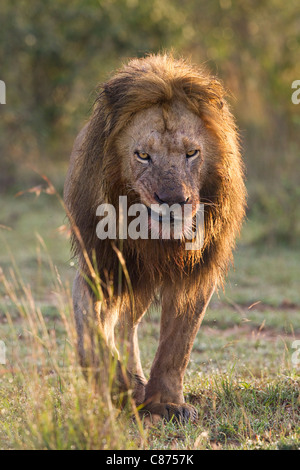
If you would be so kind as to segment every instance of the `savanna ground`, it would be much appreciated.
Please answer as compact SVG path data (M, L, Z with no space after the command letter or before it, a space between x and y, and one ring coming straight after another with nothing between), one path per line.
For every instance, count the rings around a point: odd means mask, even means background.
M1 221L6 225L1 227L1 304L0 339L6 343L6 365L0 366L0 449L278 449L300 449L300 400L299 393L300 365L292 363L293 341L300 338L300 315L299 282L300 252L285 245L264 243L261 231L264 225L262 221L250 217L245 224L235 255L235 269L231 270L225 289L214 296L195 342L185 381L186 400L197 406L199 413L198 422L184 426L158 423L150 425L131 418L135 411L131 409L120 412L112 406L108 397L97 394L83 379L76 360L74 327L70 294L75 268L70 256L64 211L55 195L26 193L17 197L7 195L2 198ZM145 372L149 371L159 336L159 310L154 308L144 317L140 330L140 346Z

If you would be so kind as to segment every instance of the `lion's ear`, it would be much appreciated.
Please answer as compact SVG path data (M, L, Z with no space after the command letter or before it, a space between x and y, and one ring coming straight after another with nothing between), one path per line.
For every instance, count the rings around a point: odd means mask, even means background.
M103 86L103 94L109 104L112 104L114 95L113 88L110 83L105 83Z
M215 107L220 110L224 107L225 102L222 96L221 98L214 90L208 90L207 94L208 102Z
M212 78L209 85L207 89L208 95L210 102L216 106L217 108L221 110L224 106L225 102L225 91L223 87L223 86L218 79L214 78Z
M105 83L103 87L103 91L109 105L113 107L119 103L123 103L126 102L126 97L130 84L132 84L132 78L125 74L121 76L113 78L106 83Z
M112 96L113 96L113 90L110 82L108 82L103 85L103 90L106 97L109 98Z

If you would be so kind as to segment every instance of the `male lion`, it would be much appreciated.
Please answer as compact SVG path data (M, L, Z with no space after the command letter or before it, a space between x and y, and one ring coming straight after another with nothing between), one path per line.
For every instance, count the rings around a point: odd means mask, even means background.
M99 368L100 360L93 334L95 324L105 339L106 348L117 361L119 388L132 388L134 398L144 411L160 415L163 419L192 420L198 416L195 407L184 403L183 380L194 340L213 292L223 279L232 256L236 236L240 228L245 210L245 190L242 165L235 122L224 97L225 93L221 83L204 70L166 55L150 55L145 58L132 60L109 80L101 86L92 116L75 141L65 187L65 201L71 223L73 252L78 258L79 268L74 282L73 296L80 362L84 368ZM186 250L185 239L163 239L160 234L157 239L102 240L97 237L96 228L100 218L95 214L100 203L108 203L118 208L119 196L128 196L128 205L139 202L148 207L154 203L177 204L195 206L200 203L205 204L205 235L203 247L195 251ZM159 343L148 381L144 377L139 354L137 335L138 324L154 298L160 298L162 308ZM130 347L127 371L122 367L114 335L115 327L121 317Z

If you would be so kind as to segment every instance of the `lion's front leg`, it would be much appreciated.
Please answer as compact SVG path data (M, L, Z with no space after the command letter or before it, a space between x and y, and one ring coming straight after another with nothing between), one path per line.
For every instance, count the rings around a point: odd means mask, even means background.
M134 322L130 315L130 311L126 308L122 315L127 319L120 328L122 332L121 337L121 342L115 340L115 331L120 315L121 306L117 298L109 304L104 305L95 299L84 279L77 271L73 286L73 299L74 311L77 334L77 349L80 362L86 376L91 375L92 379L102 388L109 385L113 396L120 399L124 403L129 390L138 406L144 401L146 380L143 373L140 360L137 335L138 321L145 311L146 307L140 303Z
M120 350L122 361L126 366L127 376L130 383L129 389L132 388L132 396L136 404L139 405L144 402L146 381L142 367L140 358L140 354L138 342L138 334L137 334L139 323L134 323L129 313L127 317L128 321L120 325L119 331L120 335Z
M174 286L168 286L163 288L161 326L159 346L150 373L150 378L146 387L145 396L145 404L143 411L158 415L167 420L174 418L180 421L195 420L197 416L196 409L192 406L185 403L183 393L183 383L185 371L189 361L192 347L206 309L213 291L213 289L209 289L207 293L202 292L198 296L196 303L191 303L189 295L184 286L180 286L182 290L178 295L174 291Z
M117 308L109 308L101 309L101 303L96 300L83 277L77 272L73 285L73 303L75 320L77 335L77 349L80 362L87 376L89 371L96 376L99 372L101 368L107 369L108 365L107 363L112 357L115 361L119 359L119 353L115 344L114 331L119 315Z

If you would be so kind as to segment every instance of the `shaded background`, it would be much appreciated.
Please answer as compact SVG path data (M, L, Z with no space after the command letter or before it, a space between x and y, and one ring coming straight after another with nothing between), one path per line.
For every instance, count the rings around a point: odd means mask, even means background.
M241 2L226 0L148 0L141 2L134 0L75 0L71 2L34 0L30 2L13 0L0 5L0 77L7 85L7 104L0 106L0 188L2 194L17 192L38 181L28 164L47 174L61 192L72 143L76 134L89 114L95 96L94 91L98 83L106 79L113 70L130 57L172 48L176 54L190 57L196 63L205 62L211 71L218 74L232 94L231 103L240 128L247 170L247 183L249 194L249 214L255 216L262 224L256 236L270 242L297 243L299 235L299 177L300 105L293 105L291 99L291 83L299 78L300 6L298 0L248 0Z
M240 129L247 174L249 228L245 233L245 241L265 246L284 245L294 249L299 248L300 180L300 106L292 103L292 82L300 78L299 62L300 36L300 3L296 0L248 0L241 2L229 0L148 0L141 2L134 0L74 0L67 4L63 1L34 0L30 2L14 0L0 4L0 79L6 83L6 105L0 105L0 192L2 200L0 223L10 228L15 228L17 206L23 211L22 202L16 201L12 210L13 196L34 186L36 195L47 185L35 171L47 175L61 195L70 153L75 136L90 114L97 84L109 77L111 73L130 57L172 49L176 55L188 56L195 63L205 63L212 72L218 74L231 94L230 101ZM27 233L34 230L29 216L36 207L32 205L27 208ZM53 205L47 197L39 204L44 207L44 217Z

